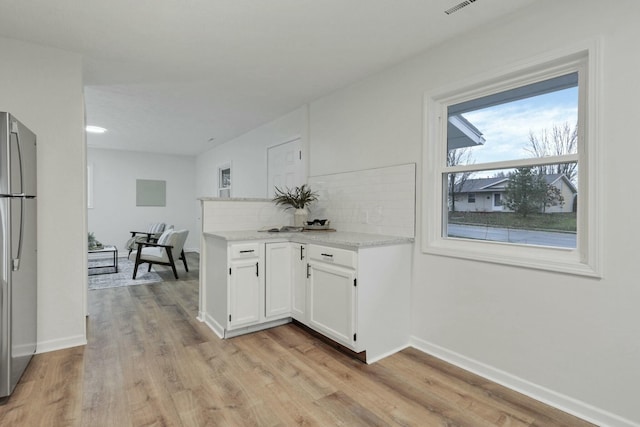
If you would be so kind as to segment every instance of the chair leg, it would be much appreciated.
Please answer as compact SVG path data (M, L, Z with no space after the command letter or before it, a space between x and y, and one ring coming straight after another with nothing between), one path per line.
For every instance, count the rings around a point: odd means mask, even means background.
M188 269L186 258L184 251L182 250L181 254L181 258L183 262L186 272L190 271Z
M141 252L142 251L138 250L136 256L135 265L133 275L133 279L137 279L136 278L138 267L140 263L140 256Z
M172 251L170 250L165 251L167 252L171 267L173 271L175 278L178 279L178 276L174 261L172 253Z

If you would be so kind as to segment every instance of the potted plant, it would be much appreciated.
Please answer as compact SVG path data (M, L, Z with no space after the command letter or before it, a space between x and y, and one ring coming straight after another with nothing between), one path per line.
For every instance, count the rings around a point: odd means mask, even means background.
M96 239L94 235L94 233L90 232L88 234L88 249L91 250L102 249L103 245L98 241Z
M310 203L317 200L317 193L313 192L305 183L301 186L293 189L286 188L283 190L275 186L275 196L272 200L278 205L285 206L285 210L291 208L295 209L294 216L294 227L304 227L308 216L308 212L306 208Z

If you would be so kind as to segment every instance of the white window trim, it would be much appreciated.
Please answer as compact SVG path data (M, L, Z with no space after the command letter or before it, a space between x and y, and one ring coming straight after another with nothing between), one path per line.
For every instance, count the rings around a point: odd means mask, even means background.
M600 49L597 40L579 46L538 57L497 72L490 73L425 94L424 101L423 182L422 231L422 252L431 254L594 277L602 277L601 249L602 245L602 208L601 197L603 185L601 158L598 141L602 141L598 124L599 104ZM577 156L565 156L567 160L579 160L580 194L578 198L578 237L576 249L519 245L507 243L443 237L443 215L447 207L446 200L447 195L441 178L445 165L442 159L446 159L446 122L440 118L447 116L446 106L524 85L531 82L575 71L577 67L582 67L580 81L579 122L587 124L579 129L580 145ZM501 169L510 167L518 161L494 162L490 168ZM461 172L466 168L476 170L478 165L458 166ZM531 164L549 162L544 159L532 159Z

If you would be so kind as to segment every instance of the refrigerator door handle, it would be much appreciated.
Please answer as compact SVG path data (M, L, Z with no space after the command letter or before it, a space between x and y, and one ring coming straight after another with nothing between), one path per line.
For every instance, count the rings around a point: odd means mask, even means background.
M15 139L17 154L17 160L19 171L19 190L18 194L14 194L14 196L24 196L24 184L23 163L19 132L19 127L17 121L12 121L11 126L10 133L15 135ZM21 197L20 210L20 232L16 259L12 259L12 271L18 271L20 267L20 261L22 254L24 227L24 219L25 201L24 197Z
M19 129L18 123L12 120L11 127L11 134L14 134L15 136L16 145L18 161L19 175L20 182L19 183L20 189L18 193L20 195L24 195L24 179L23 168L22 153L19 134L18 127Z
M18 271L20 267L20 260L22 256L23 241L24 229L24 219L25 203L25 199L23 196L20 200L20 232L17 253L17 257L12 259L12 271Z

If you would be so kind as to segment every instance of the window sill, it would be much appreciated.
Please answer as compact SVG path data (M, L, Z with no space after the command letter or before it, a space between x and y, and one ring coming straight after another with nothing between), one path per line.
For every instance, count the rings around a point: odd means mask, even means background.
M589 262L580 259L580 253L575 249L570 249L550 247L540 247L519 245L508 243L481 241L454 238L425 239L422 248L423 253L490 263L582 276L597 278L601 278L602 274L593 261Z

